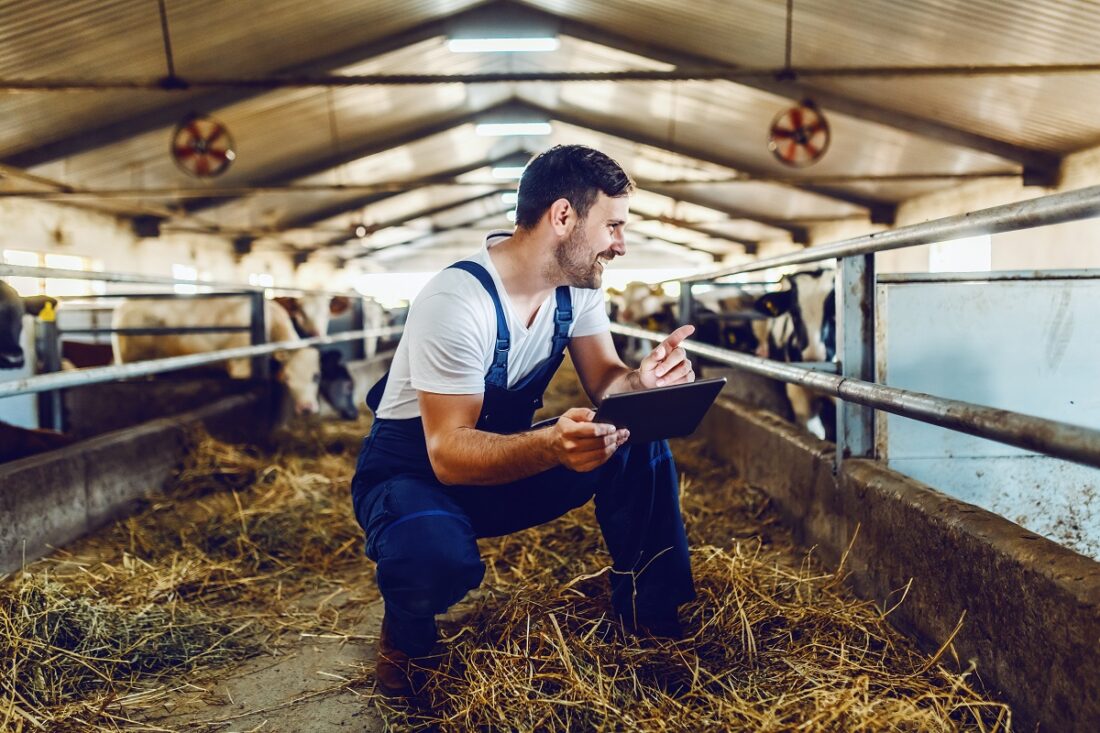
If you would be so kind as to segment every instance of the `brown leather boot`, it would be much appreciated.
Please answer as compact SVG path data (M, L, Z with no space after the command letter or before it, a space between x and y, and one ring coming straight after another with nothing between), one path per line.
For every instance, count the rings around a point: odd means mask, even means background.
M431 668L431 659L415 658L395 646L390 639L387 630L387 625L384 618L379 638L376 662L376 682L378 690L387 697L396 698L408 698L417 696L423 691Z

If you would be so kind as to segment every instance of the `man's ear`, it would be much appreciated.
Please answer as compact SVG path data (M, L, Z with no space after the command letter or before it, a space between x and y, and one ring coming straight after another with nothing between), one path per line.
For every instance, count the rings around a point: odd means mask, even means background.
M552 203L548 211L550 219L550 223L555 233L559 236L565 236L569 231L569 223L571 218L576 219L576 213L572 206L566 198L559 198Z
M775 317L787 313L793 304L794 290L790 289L772 293L768 293L758 298L754 303L755 310L768 316Z

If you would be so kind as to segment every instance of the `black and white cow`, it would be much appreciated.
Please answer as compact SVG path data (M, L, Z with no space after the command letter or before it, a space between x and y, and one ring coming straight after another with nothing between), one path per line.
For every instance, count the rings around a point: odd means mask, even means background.
M22 297L7 283L0 281L0 369L7 370L22 369L28 360L21 346L24 315L34 316L41 312L47 302L56 304L57 300L44 296ZM0 421L0 462L13 460L67 445L73 441L70 437L56 431L30 429L16 426Z
M834 360L836 345L836 316L834 279L835 269L819 269L789 274L782 279L785 289L760 296L755 303L755 308L770 318L767 334L767 357L786 362L824 362ZM825 439L836 442L836 406L833 398L792 384L786 384L786 392L797 422L806 427L815 416L821 420Z
M56 299L45 296L22 297L7 283L0 281L0 369L21 369L25 363L25 356L21 347L21 340L24 314L34 316L39 314L47 302L56 305Z

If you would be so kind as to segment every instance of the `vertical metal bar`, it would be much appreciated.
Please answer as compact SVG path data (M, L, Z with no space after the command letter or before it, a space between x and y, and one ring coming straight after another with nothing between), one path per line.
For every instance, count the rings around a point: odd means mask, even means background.
M41 365L41 373L61 372L60 336L52 308L44 309L36 325L36 342L35 346L38 360ZM55 389L40 394L38 399L39 423L41 427L60 431L64 429L63 421L62 394L61 390Z
M365 330L365 317L364 300L360 297L355 297L351 299L352 314L351 312L351 330L356 331ZM348 344L352 352L352 360L361 360L367 358L365 342L362 338Z
M874 305L875 287L874 254L868 254L839 258L836 279L837 354L840 365L840 375L870 382L874 381ZM838 399L837 410L837 463L848 457L874 457L874 409Z
M693 306L692 283L683 281L680 285L679 308L679 325L684 325L691 322L693 315Z
M252 345L266 344L265 299L264 290L258 290L249 294L251 309L250 332ZM253 358L252 363L252 378L267 380L270 375L269 357L265 355Z

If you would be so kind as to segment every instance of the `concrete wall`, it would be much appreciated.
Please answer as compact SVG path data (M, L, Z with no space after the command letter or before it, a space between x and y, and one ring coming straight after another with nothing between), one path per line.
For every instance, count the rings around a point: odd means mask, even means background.
M973 659L978 676L1000 697L1012 705L1014 729L1091 732L1100 729L1100 564L1066 549L989 512L951 498L868 460L848 460L834 476L834 448L773 415L723 398L710 411L702 429L713 451L732 464L745 480L766 490L802 545L814 547L825 564L835 568L849 546L845 567L848 583L860 595L887 609L900 601L899 591L912 582L905 600L889 617L893 624L916 639L927 651L935 651L948 639L962 617L963 625L951 643L964 665Z
M0 574L18 569L23 564L90 531L125 512L131 502L160 488L173 474L188 449L187 432L189 426L202 422L220 435L235 439L254 438L271 425L272 411L264 392L229 397L196 410L101 435L59 450L7 463L0 467Z

